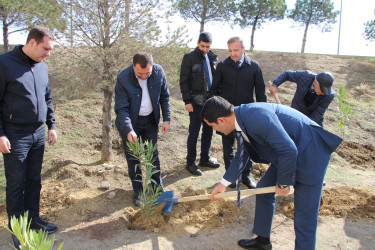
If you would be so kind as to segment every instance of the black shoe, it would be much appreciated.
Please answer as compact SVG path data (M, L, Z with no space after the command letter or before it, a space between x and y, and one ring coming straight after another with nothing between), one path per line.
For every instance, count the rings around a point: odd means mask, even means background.
M194 163L190 165L187 164L186 167L187 170L194 175L200 176L202 175L202 171L197 167L195 163Z
M248 187L250 189L255 189L256 187L256 183L253 181L252 181L250 177L247 177L242 179L242 183Z
M141 207L141 202L139 198L139 195L134 195L133 200L134 205L137 207Z
M209 160L207 161L200 161L199 164L200 167L218 168L220 167L220 163L216 161Z
M37 230L43 230L45 231L49 234L51 234L57 231L57 226L50 224L46 222L41 219L39 218L41 217L35 217L37 218L33 218L31 221L30 229Z
M20 242L15 235L12 234L11 238L12 237L13 244L16 249L20 249Z
M243 239L239 241L238 240L238 245L243 248L245 249L262 250L271 250L272 248L272 244L270 243L268 244L262 243L258 240L256 238L254 239Z

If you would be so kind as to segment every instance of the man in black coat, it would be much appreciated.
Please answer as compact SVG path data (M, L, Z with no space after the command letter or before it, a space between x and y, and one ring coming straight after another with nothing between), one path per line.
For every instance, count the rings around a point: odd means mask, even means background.
M199 133L202 123L203 125L201 140L201 150L199 166L206 167L217 168L221 165L219 163L210 159L210 152L211 141L213 133L213 129L201 120L200 113L203 105L206 100L208 91L209 91L212 84L212 77L215 71L215 67L214 63L217 61L217 57L210 49L212 42L211 34L207 32L202 32L199 37L195 50L184 55L181 66L180 79L180 87L183 100L185 103L185 110L189 112L190 121L189 128L189 133L187 143L187 157L186 169L194 175L202 175L202 172L195 163L197 153L196 146Z
M267 98L265 92L265 85L261 69L258 63L246 55L242 39L239 37L231 37L227 43L230 56L224 60L218 63L216 73L215 71L212 87L210 91L210 96L217 95L224 98L235 106L254 102L254 90L257 103L258 102L267 102ZM232 133L228 135L222 134L222 139L225 167L227 170L234 156L234 150L233 145L235 136ZM246 185L249 188L255 188L255 183L251 180L250 175L252 168L252 163L250 157L245 157L247 162L242 177L242 183ZM230 186L235 188L235 183Z

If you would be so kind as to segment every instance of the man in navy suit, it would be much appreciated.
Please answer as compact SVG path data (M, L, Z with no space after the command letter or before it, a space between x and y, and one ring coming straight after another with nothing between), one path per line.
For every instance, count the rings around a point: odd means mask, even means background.
M333 91L332 86L334 79L331 73L327 72L322 72L315 74L309 71L285 71L273 80L273 82L269 89L270 93L274 96L277 92L278 88L283 82L288 81L294 82L297 84L297 88L291 104L291 107L301 112L323 127L323 117L325 112L335 96L335 92Z
M296 238L295 243L295 249L315 249L316 233L323 181L330 158L332 152L338 147L343 139L323 129L316 123L298 111L287 106L268 103L256 103L246 104L235 107L222 98L216 96L209 99L202 108L201 118L215 130L228 134L235 130L239 143L236 155L221 181L216 185L211 194L212 200L217 200L215 194L223 192L230 183L234 183L239 177L241 170L243 151L246 150L254 162L271 163L267 171L257 184L257 188L271 186L275 186L276 193L256 195L256 208L253 232L257 237L253 239L244 239L239 241L238 245L246 249L273 249L270 240L271 229L275 205L276 195L287 195L290 191L290 186L294 186L294 221Z

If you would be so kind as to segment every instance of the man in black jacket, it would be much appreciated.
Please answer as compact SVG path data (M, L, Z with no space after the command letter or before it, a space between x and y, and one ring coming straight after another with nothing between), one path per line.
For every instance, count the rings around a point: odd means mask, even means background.
M254 90L257 103L258 102L267 102L267 98L265 92L265 85L261 69L258 63L246 55L242 39L239 37L231 37L227 43L230 56L224 60L218 63L216 73L215 71L212 87L210 91L210 96L217 95L224 98L235 106L254 102ZM226 135L222 134L222 141L225 167L227 170L234 156L234 150L233 146L235 138L233 134ZM246 185L249 188L255 188L255 183L251 180L250 175L252 168L252 163L250 157L245 157L247 163L242 175L242 183ZM235 183L230 186L235 188Z
M217 168L221 165L219 163L210 159L210 153L209 153L213 131L213 129L201 120L200 115L201 108L206 100L208 91L209 91L212 84L212 79L215 69L214 63L217 61L217 57L210 49L212 42L211 34L207 32L202 32L199 37L195 50L185 54L181 65L180 80L180 87L183 100L185 103L185 110L189 112L190 121L189 128L189 133L187 143L187 158L186 169L195 175L202 175L202 173L195 163L197 151L196 146L199 133L202 122L203 126L201 140L201 150L199 166L206 167Z
M37 27L30 30L27 39L26 46L18 45L11 51L0 55L0 150L3 154L6 180L6 204L9 221L12 216L20 217L28 210L31 221L30 228L37 230L42 229L50 233L56 232L57 227L40 219L39 214L39 209L41 185L41 172L45 143L45 123L48 127L48 142L51 146L56 142L55 121L47 67L43 61L45 57L49 56L54 44L54 39L50 31L43 27ZM16 238L12 237L17 248Z

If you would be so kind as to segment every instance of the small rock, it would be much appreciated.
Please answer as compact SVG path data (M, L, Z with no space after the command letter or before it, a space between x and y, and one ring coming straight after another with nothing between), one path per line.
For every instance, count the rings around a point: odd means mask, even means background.
M110 192L109 191L107 198L112 199L116 196L116 192L114 191Z
M68 195L65 200L65 204L66 203L70 205L75 204L77 202L75 197L71 196L73 195Z
M120 165L115 165L114 167L117 169L122 169L122 166Z
M154 233L159 233L160 231L160 229L158 228L154 228L153 232L154 230Z
M99 174L101 174L105 172L105 169L101 168L99 168L98 171Z
M113 165L108 165L104 167L106 168L104 169L109 170L113 170L115 166Z
M107 181L105 181L101 183L101 187L105 189L109 189L110 187L110 183Z

